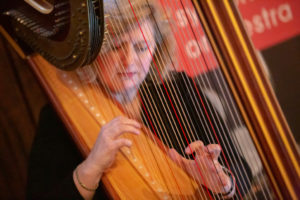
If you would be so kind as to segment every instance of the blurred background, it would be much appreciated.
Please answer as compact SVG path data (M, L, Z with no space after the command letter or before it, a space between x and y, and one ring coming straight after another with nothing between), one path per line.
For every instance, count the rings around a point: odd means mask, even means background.
M31 146L35 133L39 112L42 106L48 102L47 96L43 91L26 61L20 58L4 37L0 33L0 95L1 99L0 104L0 199L25 199L26 177L28 158ZM274 89L291 129L298 144L300 143L300 74L300 0L235 0L244 20L248 32L252 39L253 43L267 66Z

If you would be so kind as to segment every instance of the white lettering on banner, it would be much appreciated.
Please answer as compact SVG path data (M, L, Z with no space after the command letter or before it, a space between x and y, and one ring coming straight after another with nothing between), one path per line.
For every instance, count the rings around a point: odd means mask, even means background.
M287 2L286 4L284 4L280 6L279 5L278 12L278 16L280 20L284 23L286 23L292 20L293 18L292 11L290 6Z
M209 53L210 49L209 47L209 43L206 37L203 36L199 39L202 41L191 40L186 43L185 47L186 53L189 58L193 58L193 59L197 58L201 55L201 51L205 53ZM200 46L201 50L199 48Z
M193 26L195 27L198 26L199 23L197 14L196 13L194 9L186 9L186 12L189 18L192 25Z
M188 22L187 23L187 18L185 16L183 9L178 9L176 12L176 16L179 28L180 27L186 27Z
M268 10L264 8L261 9L261 13L259 14L253 15L252 20L244 19L245 25L248 32L251 36L254 32L257 33L262 33L273 28L273 27L277 27L280 23L287 23L293 20L293 14L291 8L291 7L288 3L284 3L284 4L279 5L277 9L276 8L272 8Z
M176 12L176 16L177 20L176 21L178 22L178 26L184 28L182 27L186 27L190 22L193 27L198 26L199 23L197 15L194 9L186 8L185 11L182 9L178 9Z
M265 28L264 27L263 21L261 20L261 16L257 15L256 15L254 16L253 17L253 21L255 32L260 33L262 33L263 32ZM250 25L251 27L251 24L249 21Z
M200 54L200 50L196 41L197 40L191 40L187 42L185 47L187 56L191 58L198 58Z

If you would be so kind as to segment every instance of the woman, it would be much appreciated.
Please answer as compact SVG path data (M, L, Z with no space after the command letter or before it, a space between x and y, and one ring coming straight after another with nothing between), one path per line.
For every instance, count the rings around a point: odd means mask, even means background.
M90 199L103 194L102 188L98 186L104 173L113 163L117 152L123 147L130 147L133 141L119 137L126 132L139 135L142 122L149 127L150 122L141 106L140 97L142 102L146 107L157 106L156 110L148 110L151 116L159 115L164 119L165 131L159 130L161 121L154 119L155 129L162 141L170 148L169 153L170 158L195 178L199 185L204 185L210 189L214 195L221 195L221 198L232 198L236 192L234 177L247 175L251 177L247 164L242 160L246 172L235 171L235 167L231 172L219 163L221 148L218 144L210 144L211 140L200 133L213 129L203 125L202 121L208 121L206 117L200 117L193 113L194 109L203 110L205 106L212 110L212 105L208 102L203 105L190 105L194 102L199 101L199 97L186 95L186 91L199 91L199 88L192 85L192 80L183 73L169 73L170 68L174 67L174 63L169 58L173 56L171 50L172 40L166 26L167 21L161 18L162 11L152 2L137 0L133 1L129 4L127 0L109 0L104 2L106 17L107 31L102 49L94 68L98 75L94 81L98 81L101 88L112 100L121 105L128 117L117 117L104 125L101 129L95 144L87 158L83 161L73 145L65 135L65 131L60 121L56 120L56 115L50 110L42 112L41 119L35 143L33 147L30 161L28 195L28 199ZM185 152L180 154L194 155L195 160L188 160L178 153L180 145L172 135L174 126L180 129L181 123L169 118L165 111L171 108L171 102L176 99L172 96L168 102L169 93L180 97L185 104L185 112L189 113L182 123L191 123L197 132L198 140L189 138L186 142L183 135L179 136L186 147ZM176 107L172 112L174 117L177 113L184 114L182 110ZM237 186L247 190L248 186L238 181ZM223 149L232 145L230 141L225 143L221 143ZM164 134L171 134L171 140L165 140ZM203 178L198 171L199 165L202 173L208 175ZM236 152L225 155L240 157ZM219 117L215 114L209 114L212 118ZM183 128L182 132L189 132L188 128ZM165 105L161 105L161 99L165 100ZM200 98L206 98L200 91ZM218 127L224 122L220 122L214 126ZM224 137L228 137L225 132Z

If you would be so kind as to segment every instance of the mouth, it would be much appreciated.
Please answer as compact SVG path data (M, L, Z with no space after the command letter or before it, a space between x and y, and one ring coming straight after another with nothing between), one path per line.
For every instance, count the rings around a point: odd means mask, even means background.
M122 78L130 79L131 78L137 74L137 72L119 72L118 75Z

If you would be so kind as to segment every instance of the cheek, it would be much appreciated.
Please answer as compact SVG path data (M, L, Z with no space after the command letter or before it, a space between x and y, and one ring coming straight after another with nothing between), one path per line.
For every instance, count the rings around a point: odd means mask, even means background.
M112 55L107 55L104 57L104 61L101 61L101 63L99 63L99 69L98 73L100 74L100 77L106 81L110 80L113 74L115 73L117 64L115 60L110 58L115 57Z
M145 76L148 74L150 67L150 66L152 59L146 58L148 59L144 59L143 61L142 70L141 68L141 73L144 77Z
M151 55L149 52L149 48L145 53L143 60L143 65L144 71L146 74L147 75L151 66L150 66L153 61L153 57L155 53L155 45L156 47L154 39L150 41L148 41L148 43L150 47ZM159 64L155 62L154 67ZM156 71L156 68L155 69Z
M154 49L151 49L151 54L152 54L151 56L149 52L147 52L147 55L146 53L144 61L144 65L143 67L146 73L148 73L150 68L151 63L153 62L153 57L152 57L154 54ZM157 65L159 64L155 62L156 66Z

